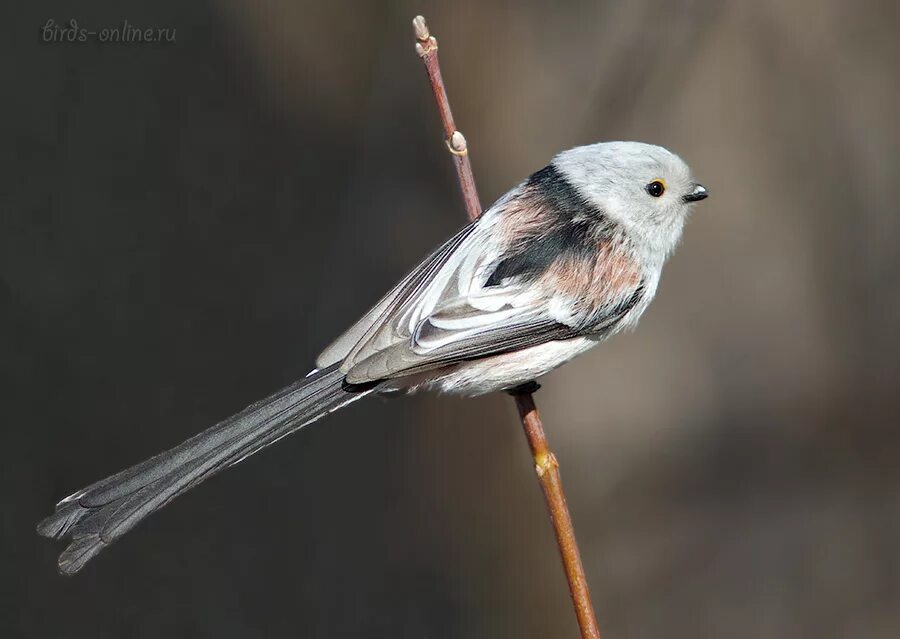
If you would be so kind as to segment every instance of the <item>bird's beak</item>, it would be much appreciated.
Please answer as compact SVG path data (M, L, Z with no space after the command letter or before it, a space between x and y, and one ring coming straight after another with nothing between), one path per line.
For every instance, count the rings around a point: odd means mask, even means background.
M683 200L686 202L696 202L705 199L709 196L709 192L702 184L697 183L693 185L693 190L689 193L683 196Z

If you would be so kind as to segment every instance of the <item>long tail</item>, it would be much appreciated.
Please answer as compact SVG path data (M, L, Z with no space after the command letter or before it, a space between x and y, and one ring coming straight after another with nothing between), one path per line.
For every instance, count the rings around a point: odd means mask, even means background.
M335 365L298 381L167 451L74 493L57 504L56 512L39 523L36 531L43 536L55 538L71 537L71 543L59 557L58 566L62 574L75 574L91 559L142 520L177 496L217 473L302 427L374 391L375 387L351 392L343 388L343 375Z

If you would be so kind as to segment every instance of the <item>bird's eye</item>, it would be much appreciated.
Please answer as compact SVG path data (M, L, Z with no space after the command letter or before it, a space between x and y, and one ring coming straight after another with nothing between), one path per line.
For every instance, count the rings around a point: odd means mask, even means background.
M653 197L657 198L663 195L666 189L664 181L660 179L651 182L645 187L648 194Z

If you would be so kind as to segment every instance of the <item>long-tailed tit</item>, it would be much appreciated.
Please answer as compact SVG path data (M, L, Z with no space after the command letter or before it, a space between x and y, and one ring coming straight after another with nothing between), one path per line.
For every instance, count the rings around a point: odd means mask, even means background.
M631 142L593 144L565 151L508 193L419 264L375 306L318 356L316 369L307 376L168 451L72 494L57 505L56 511L37 526L40 535L72 538L59 560L59 571L70 575L149 514L202 481L319 418L369 394L426 388L467 395L510 389L539 377L622 329L633 327L656 293L664 261L676 246L692 204L709 195L680 158L661 147Z

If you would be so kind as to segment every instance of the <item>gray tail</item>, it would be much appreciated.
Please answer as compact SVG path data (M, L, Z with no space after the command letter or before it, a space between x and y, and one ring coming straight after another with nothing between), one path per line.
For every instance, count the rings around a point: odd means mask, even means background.
M40 535L55 538L71 537L71 543L59 557L58 566L62 574L74 574L102 550L128 531L140 521L192 487L307 424L373 391L374 387L351 393L343 387L343 375L335 365L298 381L167 451L74 493L57 504L55 513L42 521L36 529Z

